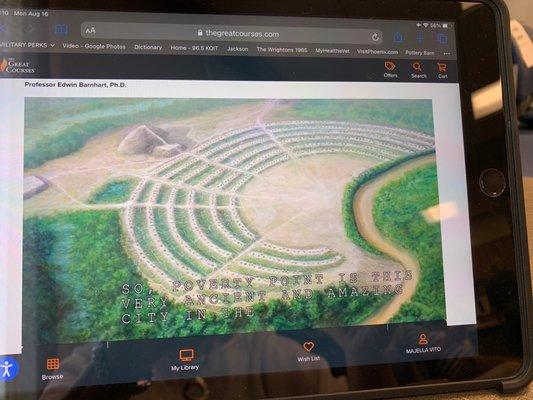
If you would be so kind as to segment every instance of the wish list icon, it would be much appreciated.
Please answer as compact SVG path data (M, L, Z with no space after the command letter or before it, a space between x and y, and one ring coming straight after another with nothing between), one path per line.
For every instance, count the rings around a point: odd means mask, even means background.
M19 364L14 358L7 356L4 357L0 357L0 382L7 382L13 380L18 375L19 371Z

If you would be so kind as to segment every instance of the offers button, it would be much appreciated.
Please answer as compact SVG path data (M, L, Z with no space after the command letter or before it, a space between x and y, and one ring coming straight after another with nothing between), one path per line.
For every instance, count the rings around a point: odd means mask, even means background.
M386 69L391 72L395 70L396 68L396 64L392 61L385 61L385 63L384 64Z

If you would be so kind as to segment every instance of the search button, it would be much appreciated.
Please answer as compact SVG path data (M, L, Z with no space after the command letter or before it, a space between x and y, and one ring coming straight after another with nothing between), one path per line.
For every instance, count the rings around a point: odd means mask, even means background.
M416 61L417 62L413 62L412 66L415 71L416 71L422 72L422 67L420 62Z

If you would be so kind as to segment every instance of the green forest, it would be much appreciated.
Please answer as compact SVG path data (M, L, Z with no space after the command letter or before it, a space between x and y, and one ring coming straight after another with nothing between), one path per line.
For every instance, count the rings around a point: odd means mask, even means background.
M422 211L439 203L436 164L418 168L407 173L400 179L388 184L379 191L376 197L373 214L376 225L386 237L411 253L417 258L420 264L421 276L414 295L408 303L403 304L400 310L391 322L405 322L439 320L445 320L444 283L440 223L429 224L422 215Z
M188 117L196 113L201 113L219 108L228 107L249 101L250 100L214 99L92 99L88 98L80 99L63 98L59 99L39 98L27 98L25 106L25 141L24 162L25 168L35 168L50 160L66 156L82 148L88 140L98 134L122 128L131 125L150 121Z
M392 100L370 99L330 100L308 99L296 101L293 107L279 114L281 119L328 120L353 121L358 123L384 125L419 131L431 136L434 136L432 100Z
M354 325L361 323L391 299L391 295L365 295L329 298L326 291L315 291L310 299L296 299L289 302L278 300L255 304L253 317L225 318L214 312L209 312L204 320L185 320L185 306L177 304L170 304L167 322L122 324L121 318L124 313L122 285L140 283L147 288L147 281L138 274L136 265L129 259L122 246L121 231L118 210L103 211L79 211L48 217L30 217L24 221L24 261L23 334L25 343L73 343L90 341L178 337L192 335L208 335L241 332L266 331ZM144 291L139 297L147 300L148 292Z

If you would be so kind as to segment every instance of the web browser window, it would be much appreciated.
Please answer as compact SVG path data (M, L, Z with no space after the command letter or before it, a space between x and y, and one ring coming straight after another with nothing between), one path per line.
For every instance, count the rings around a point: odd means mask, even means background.
M0 353L6 362L4 380L17 379L21 391L53 384L94 385L136 381L143 373L143 362L80 378L65 373L63 368L84 348L123 364L132 360L160 359L155 379L252 374L325 368L365 365L477 355L475 309L460 98L453 22L190 15L0 9L0 232L1 271L0 278ZM227 355L243 354L241 363L226 363Z

